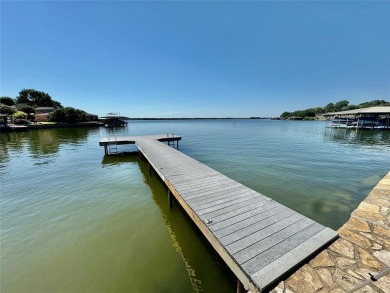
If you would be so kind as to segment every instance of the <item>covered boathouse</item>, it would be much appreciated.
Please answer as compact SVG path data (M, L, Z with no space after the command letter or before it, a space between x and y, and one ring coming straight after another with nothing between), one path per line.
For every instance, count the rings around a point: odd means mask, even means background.
M390 106L375 106L377 107L372 107L356 109L352 110L328 113L324 114L325 117L331 117L331 122L329 125L327 122L327 127L336 128L366 129L385 129L390 130Z

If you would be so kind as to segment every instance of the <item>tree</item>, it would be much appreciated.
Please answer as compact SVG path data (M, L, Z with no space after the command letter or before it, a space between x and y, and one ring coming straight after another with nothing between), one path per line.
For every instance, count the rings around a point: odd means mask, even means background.
M359 107L363 108L377 106L390 106L390 102L388 102L384 100L374 100L372 101L359 104Z
M26 104L35 108L36 107L53 107L57 108L62 107L61 103L52 99L49 94L46 93L42 91L38 91L34 89L24 89L19 92L19 94L16 98L17 105L18 104Z
M349 104L349 100L341 100L335 104L331 103L327 104L325 107L321 107L311 108L303 110L299 110L292 112L283 112L280 117L284 119L295 116L304 118L307 117L315 117L316 114L336 112L343 111L351 110L361 108L376 106L390 106L390 102L383 100L374 100L370 102L367 102L356 105Z
M347 106L342 108L343 111L352 110L359 108L359 106L353 105L349 105Z
M316 111L312 108L304 110L303 110L300 117L315 117L316 112L314 112Z
M334 112L334 104L332 103L330 103L324 107L324 112L327 113Z
M61 103L57 101L53 100L52 99L53 107L57 109L58 108L62 108L63 107Z
M14 106L15 104L15 100L13 98L5 96L1 96L0 99L0 103L1 103L8 106Z
M17 111L17 112L13 114L13 117L17 119L22 118L27 118L28 115L26 115L28 114L22 111Z
M287 112L283 112L280 116L282 118L287 118L293 115L290 114L292 113L285 111Z
M72 123L77 122L86 121L86 112L82 111L83 110L73 108L71 107L66 107L62 108L59 108L52 112L50 121L61 122Z
M348 106L349 102L348 100L342 100L338 102L334 105L334 111L342 111L343 109L344 108Z
M29 105L25 104L18 104L17 107L18 110L24 112L28 114L34 113L35 111L33 107Z
M16 112L16 110L10 106L6 105L2 103L0 103L0 114L11 115Z
M316 114L320 114L325 113L325 111L323 107L315 107L317 108L313 108L313 110Z

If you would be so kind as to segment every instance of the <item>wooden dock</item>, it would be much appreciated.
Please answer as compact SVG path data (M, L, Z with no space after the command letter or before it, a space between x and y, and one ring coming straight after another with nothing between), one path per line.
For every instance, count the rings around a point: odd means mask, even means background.
M117 145L135 144L137 140L138 141L142 139L152 140L156 140L162 142L166 142L170 145L175 146L176 142L176 149L179 150L179 142L181 139L181 137L171 133L166 133L168 134L160 135L138 136L116 136L116 135L103 138L99 142L99 146L104 146L105 154L117 154Z
M326 227L229 178L173 148L161 142L165 138L161 136L152 137L134 137L129 141L133 141L151 166L168 187L168 198L172 194L236 276L246 290L253 292L260 292L276 282L285 274L323 248L338 237L335 231ZM99 144L106 147L109 139L103 139ZM127 138L117 138L117 141L125 142Z

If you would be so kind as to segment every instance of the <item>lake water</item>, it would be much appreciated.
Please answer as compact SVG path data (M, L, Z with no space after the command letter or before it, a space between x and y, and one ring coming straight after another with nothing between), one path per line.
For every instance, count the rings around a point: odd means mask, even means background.
M101 138L113 133L103 128L34 130L23 133L0 133L1 215L1 292L235 292L235 279L176 203L170 210L167 201L167 190L155 174L148 175L146 163L133 153L108 157L98 143ZM358 131L326 129L323 122L254 120L236 120L130 121L128 127L115 131L116 135L133 135L175 133L184 137L179 145L181 151L234 179L327 226L337 229L349 218L351 212L389 170L390 162L390 131ZM121 151L135 151L135 146L118 146Z

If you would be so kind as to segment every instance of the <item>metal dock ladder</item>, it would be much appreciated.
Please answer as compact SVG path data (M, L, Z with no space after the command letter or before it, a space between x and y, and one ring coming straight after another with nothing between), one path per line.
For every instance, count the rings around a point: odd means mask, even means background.
M109 155L114 154L118 154L117 142L116 135L114 136L114 140L111 140L111 138L109 135L108 140L108 153Z

